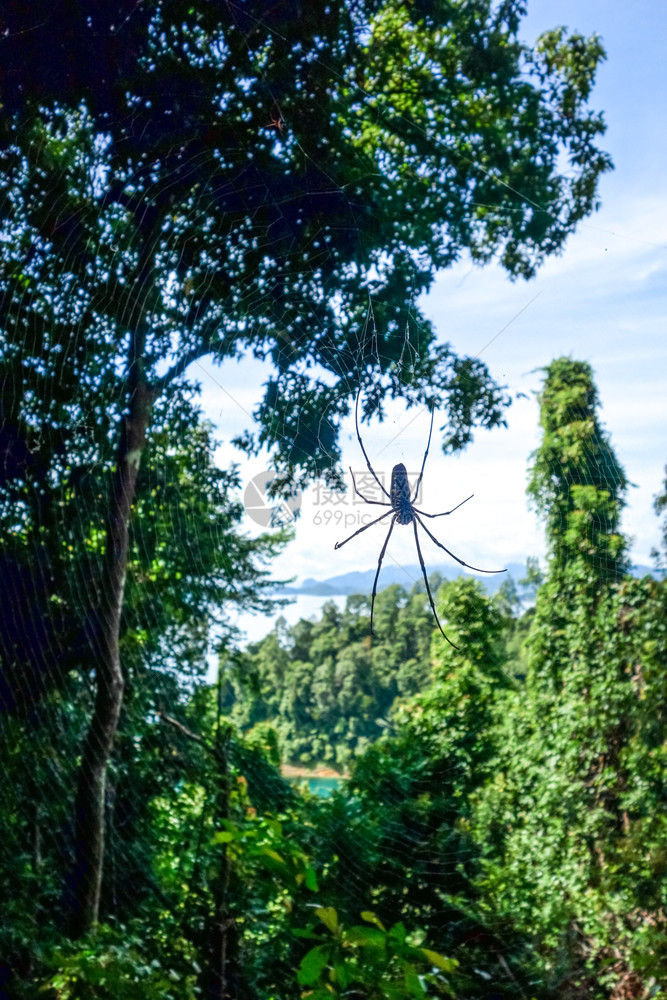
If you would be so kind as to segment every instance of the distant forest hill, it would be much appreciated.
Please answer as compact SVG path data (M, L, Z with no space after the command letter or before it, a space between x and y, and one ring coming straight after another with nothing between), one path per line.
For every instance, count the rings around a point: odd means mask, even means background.
M371 590L377 567L362 571L354 571L319 580L307 578L299 585L280 588L281 593L324 597L347 596ZM427 568L428 576L437 573L448 581L464 575L472 575L481 583L489 594L496 593L504 581L510 577L517 583L526 576L527 568L525 564L514 562L507 565L507 573L496 574L487 576L480 574L464 574L463 570L451 565L439 565ZM378 585L378 592L393 584L410 587L423 579L419 565L397 566L383 566ZM632 565L630 574L639 578L646 575L657 576L654 568L644 565Z

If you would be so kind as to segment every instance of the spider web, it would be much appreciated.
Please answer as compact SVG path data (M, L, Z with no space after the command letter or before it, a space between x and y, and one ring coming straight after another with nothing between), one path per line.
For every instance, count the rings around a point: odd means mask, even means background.
M30 232L20 204L33 164L48 143L46 135L27 136L28 153L4 188L14 210L0 232L4 287L4 389L9 399L27 372L19 412L0 411L4 476L1 512L4 547L1 655L5 666L0 734L4 745L1 777L3 815L15 817L14 834L3 845L2 867L9 876L9 918L19 922L18 903L39 887L38 912L56 918L62 904L63 877L72 862L72 813L80 751L94 699L93 674L82 665L81 649L95 624L85 617L96 584L108 486L115 459L118 426L126 401L117 333L97 314L81 357L69 356L70 330L91 323L80 288L87 280L74 256L51 273L40 264L47 241ZM130 761L137 741L160 743L158 710L174 712L206 681L210 656L223 645L227 654L239 640L228 625L238 601L266 611L250 577L239 584L210 552L229 548L229 510L239 515L235 526L256 537L263 530L242 508L243 489L253 477L271 467L267 449L249 460L231 443L249 428L274 362L248 351L243 357L215 366L205 359L192 364L183 386L166 401L156 400L148 456L143 465L127 599L134 602L124 646L133 717L149 721L134 734L129 716L116 744L118 771ZM374 360L385 409L385 421L363 420L359 428L374 468L387 484L396 461L404 461L412 481L418 474L428 435L429 411L407 412L398 391L413 382L425 321L416 301L406 301L400 355L388 364L369 286L367 315L360 329L358 353L348 360L352 371L370 356ZM508 510L501 497L505 477L485 475L482 464L498 444L487 442L471 476L464 457L445 459L440 450L437 415L419 504L430 513L451 508L472 492L477 495L436 533L460 557L477 565L500 568L517 549L497 544ZM332 547L360 523L335 519L337 509L356 518L364 505L353 504L348 476L346 493L323 501L324 484L311 489L293 526L297 537L271 569L277 578L315 575L321 580L355 570L374 573L383 530L365 532L344 562ZM140 864L131 842L142 794L116 785L112 775L107 803L109 906L122 910L131 894L131 874ZM385 579L394 580L390 566L403 573L406 587L422 583L410 531L403 540L395 530L385 562ZM535 297L524 293L496 324L471 344L469 329L463 331L466 354L500 345L505 326L524 316ZM110 218L99 235L100 285L113 271L118 253L116 220ZM366 472L350 414L342 466ZM199 568L202 578L178 601L164 572L183 573ZM54 232L67 223L65 195L53 189L46 214ZM100 164L88 179L92 195L103 180L104 140L96 136ZM428 571L442 570L446 561L429 542L424 548ZM205 191L189 210L204 222L209 208ZM534 527L530 543L515 559L541 551ZM310 606L302 601L294 613L306 617L322 599L313 596ZM288 359L291 346L277 344L276 362ZM281 109L276 102L277 118L266 124L280 136ZM443 854L442 865L454 871L458 856ZM331 277L323 294L333 301L338 289ZM363 874L350 867L346 874L362 888ZM459 268L453 290L455 296L467 281ZM260 243L271 253L271 233L260 233ZM211 432L201 422L207 416L216 426ZM204 538L202 517L211 522ZM266 631L276 617L263 618Z

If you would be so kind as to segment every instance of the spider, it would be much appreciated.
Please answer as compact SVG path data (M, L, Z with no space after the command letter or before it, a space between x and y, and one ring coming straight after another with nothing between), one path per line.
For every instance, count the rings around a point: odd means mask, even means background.
M378 581L383 560L395 524L413 525L416 547L430 605L439 629L446 641L454 648L459 649L448 637L441 626L429 585L417 530L418 523L433 542L441 548L452 558L461 565L477 572L493 574L507 571L505 570L485 570L471 566L455 555L438 541L422 521L421 517L435 518L451 514L474 496L470 496L449 511L436 514L429 514L415 507L414 503L418 495L430 446L434 419L434 410L432 409L429 435L417 484L412 499L406 468L402 462L393 466L390 493L386 490L372 467L360 434L358 418L359 393L355 407L355 422L357 437L369 471L389 502L369 500L357 488L352 469L350 469L355 493L367 504L390 507L390 509L334 546L336 550L364 531L393 514L389 529L380 553L372 591L371 604L370 631L373 636L373 613Z

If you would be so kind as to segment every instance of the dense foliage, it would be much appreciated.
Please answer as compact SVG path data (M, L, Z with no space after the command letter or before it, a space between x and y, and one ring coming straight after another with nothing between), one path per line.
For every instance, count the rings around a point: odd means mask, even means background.
M603 996L606 985L620 997L644 996L643 989L659 990L667 980L664 844L667 636L666 587L651 579L637 580L624 575L626 540L618 528L627 480L597 419L597 392L588 365L561 358L549 365L540 404L544 439L533 460L530 491L545 514L550 557L546 580L538 592L536 608L527 643L528 670L524 689L500 700L497 707L500 742L494 777L478 797L476 837L484 846L485 902L496 915L512 914L514 924L534 936L536 958L555 989L584 990L584 995Z
M440 587L439 610L458 649L436 632L424 591L390 587L378 596L371 642L367 594L288 629L284 622L244 653L235 648L228 609L271 609L268 561L288 540L286 533L244 536L237 470L216 467L214 434L201 417L191 365L206 356L221 364L252 353L271 367L241 448L269 447L282 486L293 489L316 471L337 479L338 428L360 386L365 417L382 411L387 394L438 405L443 448L462 448L478 426L499 426L509 399L480 362L440 345L415 304L438 270L468 253L478 263L497 257L511 276L530 276L595 206L597 181L610 162L596 145L605 125L587 104L603 50L599 39L548 31L532 48L518 42L520 0L211 4L164 0L28 4L7 0L0 13L0 869L0 990L19 1000L224 1000L296 1000L301 997L642 1000L663 997L667 973L665 802L667 600L664 582L629 578L620 518L627 481L597 418L597 394L588 365L561 358L547 368L541 402L543 441L532 463L530 492L546 524L550 556L543 577L532 563L526 583L537 588L535 608L526 608L510 583L491 600L468 578ZM303 795L280 776L283 762L333 763L350 777L328 801ZM215 641L221 658L218 683L206 686L207 654ZM375 329L365 323L370 292ZM406 310L412 326L406 359Z
M536 606L525 609L511 582L490 599L476 582L462 577L439 587L438 608L459 648L447 644L433 624L423 588L389 587L378 596L377 638L370 642L368 596L349 598L343 611L326 604L320 617L289 628L283 622L244 654L222 656L217 686L184 691L166 661L147 689L132 687L121 722L111 785L109 858L102 896L103 925L97 935L69 944L58 931L70 824L66 801L76 781L75 756L92 694L83 677L73 672L30 719L15 718L5 730L2 861L8 891L0 943L14 996L180 998L217 995L220 961L229 996L280 1000L357 994L372 999L417 997L637 1000L663 996L667 970L664 753L667 734L667 586L656 579L627 576L619 515L626 481L597 417L597 397L589 366L562 358L548 367L541 402L544 437L532 463L531 490L545 506L550 558L542 579L533 561L524 584L537 586ZM277 773L282 759L337 762L351 773L330 799L304 798Z
M427 685L431 675L430 652L433 618L425 600L424 585L416 585L410 593L396 584L379 592L375 603L376 640L370 641L370 596L350 596L341 612L333 601L324 605L320 621L302 620L290 629L282 618L267 637L230 659L224 671L232 716L243 729L269 723L278 736L284 761L295 764L332 763L340 768L377 738L388 725L388 715L397 697L416 693ZM430 583L437 589L438 577L434 576Z

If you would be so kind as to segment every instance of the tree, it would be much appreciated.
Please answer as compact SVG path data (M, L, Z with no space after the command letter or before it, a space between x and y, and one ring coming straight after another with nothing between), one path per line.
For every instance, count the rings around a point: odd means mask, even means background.
M575 643L594 644L595 638L585 625L587 616L594 615L598 604L609 584L621 581L627 569L626 540L618 529L628 480L597 417L599 401L590 365L561 357L546 367L544 386L540 396L540 424L543 429L542 443L533 456L528 492L537 510L545 520L548 551L548 583L538 591L534 624L530 640L534 648L533 662L537 670L544 671L546 663L555 671L566 658L568 628ZM552 683L559 685L558 676L553 676Z
M534 454L528 491L538 511L545 519L552 577L570 570L574 559L589 565L598 582L619 580L628 569L624 554L626 543L618 528L628 482L597 416L599 401L590 366L586 363L560 357L545 369L545 381L540 397L540 424L544 432L541 446Z
M155 892L150 865L159 839L146 817L155 796L170 796L187 771L182 758L156 734L156 713L173 711L206 676L205 652L213 624L230 604L272 608L266 563L283 543L281 535L248 539L238 533L243 507L234 497L239 485L235 471L223 472L213 464L215 445L209 426L192 421L192 410L187 424L172 414L172 427L180 439L178 448L157 428L151 433L140 474L140 493L131 525L127 586L119 638L125 694L105 796L105 852L108 857L100 892L100 918L106 920L135 918ZM93 669L81 645L70 650L69 669L54 686L31 699L28 683L38 683L39 675L28 679L25 689L11 683L21 711L1 716L0 767L0 811L3 815L0 857L0 872L14 903L5 915L0 951L13 968L25 968L37 940L46 944L63 924L63 903L73 893L71 863L75 840L71 805L76 798L78 762L93 706ZM61 621L76 621L88 607L87 591L99 579L104 533L100 523L98 489L105 489L104 469L97 475L68 480L55 509L59 531L48 531L42 522L38 536L54 566L60 554L66 568L65 585L55 591L58 601L46 601L43 633L52 635L55 651L66 636L58 629ZM12 539L11 532L3 533L0 552L13 548L17 562L29 569L31 531ZM20 677L19 668L26 663L17 649L12 660L3 634L2 653L6 679ZM218 641L225 641L224 618L216 626ZM37 653L26 643L28 655Z
M659 802L664 794L660 770L666 729L664 587L652 579L636 580L626 577L626 539L620 532L619 521L627 480L597 416L598 396L589 365L562 357L548 366L540 399L543 440L534 456L529 490L545 519L549 552L548 573L540 588L528 639L528 666L525 688L501 694L495 706L497 758L486 786L476 794L474 830L483 855L484 875L479 884L492 924L505 927L508 915L520 933L532 935L535 976L560 995L579 988L591 995L636 996L665 979L665 927L660 908L665 876L657 847Z
M47 1L37 10L10 2L3 8L0 159L3 213L2 275L7 503L26 517L14 489L27 483L37 506L38 533L42 504L87 468L110 470L103 496L104 554L86 615L85 654L95 667L96 699L83 751L76 809L78 882L75 933L83 932L97 920L103 856L103 807L107 769L123 701L120 637L133 513L140 465L157 406L187 399L185 372L206 354L220 361L250 349L276 366L256 415L260 433L241 438L246 447L273 447L281 481L294 486L301 474L331 468L339 421L360 381L369 389L365 412L381 408L382 384L369 366L395 372L402 356L406 302L429 285L435 269L453 262L467 248L481 262L498 253L510 275L530 275L594 207L597 178L611 164L595 145L604 123L586 105L602 50L599 41L552 31L532 51L516 41L521 4L480 1L437 7L332 3L285 9L259 2L251 10L181 2L78 4L65 14ZM471 438L473 424L497 425L506 400L477 359L458 358L422 323L410 383L390 382L409 402L437 400L447 411L446 445L460 448ZM368 291L373 292L380 333L376 345L362 334Z

